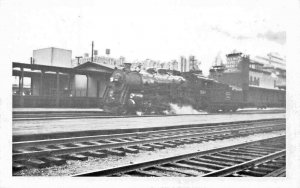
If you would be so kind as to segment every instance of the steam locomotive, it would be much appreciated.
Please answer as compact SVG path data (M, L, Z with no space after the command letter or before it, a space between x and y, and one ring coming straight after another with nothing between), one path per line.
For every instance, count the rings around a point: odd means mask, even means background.
M202 110L211 112L224 111L235 111L243 104L243 95L241 90L237 90L226 84L204 77L198 72L191 72L180 74L181 72L162 69L157 70L151 69L141 73L127 69L123 70L115 70L112 75L108 86L104 95L104 110L118 114L136 114L136 112L140 112L144 114L166 114L171 113L170 104L176 104L180 106L188 105L197 110Z

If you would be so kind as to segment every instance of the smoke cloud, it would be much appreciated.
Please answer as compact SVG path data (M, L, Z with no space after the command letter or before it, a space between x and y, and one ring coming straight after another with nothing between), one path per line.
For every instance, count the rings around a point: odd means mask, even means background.
M257 37L260 38L264 38L271 41L276 42L282 45L284 45L286 42L286 32L284 31L275 32L268 30L270 31L264 32L266 33L261 33L257 34Z
M196 110L193 108L191 107L193 106L180 106L177 104L175 104L171 103L170 106L171 110L170 110L169 114L208 114L205 112Z

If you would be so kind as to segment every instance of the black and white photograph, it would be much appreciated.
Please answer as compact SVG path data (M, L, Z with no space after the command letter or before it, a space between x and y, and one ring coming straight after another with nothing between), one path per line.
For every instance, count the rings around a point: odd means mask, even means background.
M242 187L300 187L299 180L294 179L297 175L296 166L300 165L299 148L299 108L297 104L299 93L299 75L297 59L299 55L299 39L296 35L299 31L300 1L266 0L121 0L73 0L0 0L0 47L3 69L1 73L1 82L5 82L1 90L1 140L0 159L3 172L0 187L45 186L53 187L56 183L64 187L94 187L98 185L116 187Z

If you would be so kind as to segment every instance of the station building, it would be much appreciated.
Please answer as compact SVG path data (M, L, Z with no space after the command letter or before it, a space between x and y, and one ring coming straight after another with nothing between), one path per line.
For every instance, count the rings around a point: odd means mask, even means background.
M213 66L210 70L210 77L223 83L231 85L235 89L244 91L244 100L256 106L267 106L272 103L285 104L286 75L285 64L285 60L278 57L276 59L276 64L271 58L261 57L251 57L236 52L226 55L226 63L221 65L217 65ZM276 56L272 55L273 59ZM281 59L281 62L277 61Z
M31 64L14 62L12 63L13 70L13 74L18 80L18 84L13 84L13 107L101 107L102 103L102 99L111 74L115 70L113 66L106 65L92 62L87 62L77 66L73 67L71 58L72 54L71 50L60 49L51 47L46 49L34 50L33 55L33 60Z

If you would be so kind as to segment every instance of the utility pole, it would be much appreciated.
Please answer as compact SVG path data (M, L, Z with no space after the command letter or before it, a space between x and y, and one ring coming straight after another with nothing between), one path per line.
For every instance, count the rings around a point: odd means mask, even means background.
M192 61L192 69L194 72L195 68L195 58L193 56Z
M77 58L77 62L79 66L79 62L82 57L83 56L78 56L74 57Z
M93 62L94 48L94 42L92 40L92 51L91 62Z

